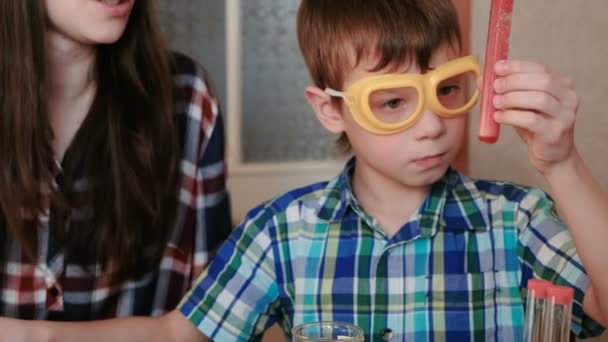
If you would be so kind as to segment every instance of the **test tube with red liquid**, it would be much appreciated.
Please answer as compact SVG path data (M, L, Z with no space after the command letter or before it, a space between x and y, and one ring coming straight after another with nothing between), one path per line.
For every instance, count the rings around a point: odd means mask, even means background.
M524 328L524 342L542 342L547 341L544 339L545 323L546 315L545 311L547 307L546 303L548 296L548 288L552 286L551 282L539 279L529 279L527 285L527 291L525 317Z
M545 316L544 321L545 323L543 336L544 341L559 342L569 342L570 340L571 317L573 296L574 292L572 288L563 286L552 285L547 288L547 299L545 303Z
M478 136L479 140L486 143L495 143L498 139L500 131L500 127L493 117L495 110L492 102L494 93L494 86L495 78L494 66L497 61L507 59L509 47L509 39L511 28L511 21L514 4L514 0L491 0L491 7L488 31L486 52L484 65L483 82L481 94L482 98L480 113L480 120Z

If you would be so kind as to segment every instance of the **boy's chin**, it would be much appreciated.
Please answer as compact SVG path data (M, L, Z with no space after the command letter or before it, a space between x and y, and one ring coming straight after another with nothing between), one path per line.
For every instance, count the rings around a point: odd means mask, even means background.
M409 179L408 183L416 183L410 185L414 186L426 186L431 185L441 179L445 174L449 166L439 166L434 168L424 170L414 175Z

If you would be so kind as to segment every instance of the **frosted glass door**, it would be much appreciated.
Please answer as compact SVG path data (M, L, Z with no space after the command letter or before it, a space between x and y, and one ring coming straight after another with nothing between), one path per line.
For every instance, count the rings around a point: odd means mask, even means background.
M229 183L235 220L239 220L249 208L285 190L313 182L330 178L340 169L341 161L336 152L335 137L325 132L320 126L304 95L305 88L311 83L298 47L296 32L296 14L299 0L174 0L157 2L164 31L167 35L170 46L195 58L205 66L211 76L213 85L219 95L227 125Z

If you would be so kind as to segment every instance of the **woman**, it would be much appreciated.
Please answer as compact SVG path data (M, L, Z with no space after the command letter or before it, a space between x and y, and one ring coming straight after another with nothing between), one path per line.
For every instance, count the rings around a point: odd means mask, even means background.
M65 320L92 320L134 315L159 315L174 308L218 247L230 232L230 216L224 173L223 125L216 100L209 91L202 69L187 57L169 53L162 39L151 0L0 0L0 316L27 319Z

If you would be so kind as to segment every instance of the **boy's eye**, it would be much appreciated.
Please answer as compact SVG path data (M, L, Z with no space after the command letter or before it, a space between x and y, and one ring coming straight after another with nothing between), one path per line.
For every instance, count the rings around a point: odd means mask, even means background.
M437 92L439 96L446 96L457 93L460 88L460 86L455 84L453 85L444 85L439 87Z
M397 98L386 101L384 104L384 107L391 109L396 109L400 107L404 102L402 99Z
M397 88L380 89L373 92L369 95L368 102L370 108L374 116L381 121L388 123L393 123L400 122L408 118L414 112L417 107L419 97L417 88L411 87L399 87Z
M460 109L471 101L476 92L468 88L475 83L475 80L477 76L474 72L469 71L444 80L437 85L435 94L437 99L443 107L449 110L455 110Z

